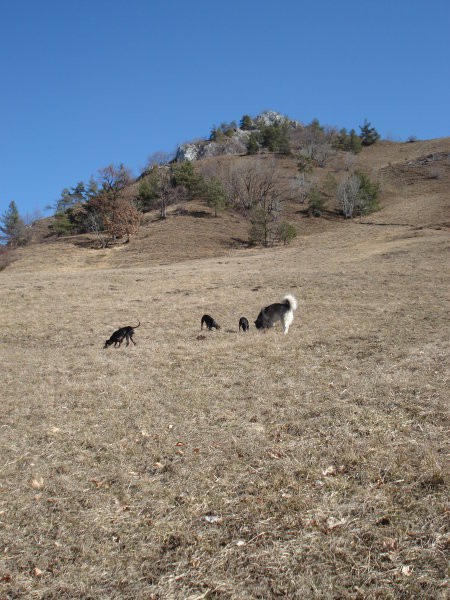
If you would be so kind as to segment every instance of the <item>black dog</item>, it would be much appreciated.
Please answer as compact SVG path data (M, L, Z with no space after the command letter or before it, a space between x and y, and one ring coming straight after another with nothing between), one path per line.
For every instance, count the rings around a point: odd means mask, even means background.
M246 317L241 317L239 321L239 332L241 329L245 332L247 332L249 329L249 323Z
M135 346L136 344L133 339L134 332L135 328L140 327L140 322L138 319L138 326L128 326L121 328L114 332L111 336L105 343L104 348L106 348L113 344L114 344L114 347L121 345L124 339L126 339L126 346L128 346L130 340Z
M213 318L209 315L206 314L202 316L201 321L201 329L203 329L203 325L205 324L208 330L212 330L214 328L219 331L220 327Z

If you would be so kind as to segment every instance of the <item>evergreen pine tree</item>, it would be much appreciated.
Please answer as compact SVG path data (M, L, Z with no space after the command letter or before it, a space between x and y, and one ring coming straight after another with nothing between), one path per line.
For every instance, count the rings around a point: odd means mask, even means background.
M191 162L187 161L187 162L173 164L171 168L171 182L174 187L183 186L187 189L189 199L201 194L204 186L204 181L202 176L195 169Z
M219 212L225 208L226 202L225 194L220 179L214 178L208 181L205 185L204 197L208 205L214 209L214 216L217 217Z
M348 149L352 151L355 155L361 151L362 147L362 143L360 138L356 133L354 129L351 129L349 135L349 147Z
M0 236L0 240L5 241L7 246L14 247L20 243L20 238L24 230L25 226L24 222L20 216L18 209L14 201L11 201L8 208L0 218Z
M360 136L361 142L363 146L369 146L375 143L380 137L380 136L374 127L371 127L371 124L365 118L363 126L359 126L361 131Z
M241 120L240 123L240 129L248 131L248 130L252 130L254 127L254 123L252 118L248 115L244 115Z
M247 152L249 155L253 155L257 154L259 150L258 135L256 132L252 132L249 137L247 144Z

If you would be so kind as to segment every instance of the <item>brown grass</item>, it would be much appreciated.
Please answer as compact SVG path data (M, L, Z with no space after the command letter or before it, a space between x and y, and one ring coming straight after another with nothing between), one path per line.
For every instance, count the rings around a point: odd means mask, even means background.
M401 217L387 205L376 217L380 223L333 222L298 238L292 247L263 250L233 250L211 235L205 245L189 231L185 248L175 233L164 257L148 252L152 240L144 237L110 253L88 250L63 242L43 245L33 258L29 249L20 250L19 259L1 273L2 335L0 349L3 394L0 445L0 598L78 599L221 598L445 598L448 592L448 428L448 279L443 266L448 248L448 231L419 224L379 226ZM244 314L252 322L262 305L278 300L289 290L299 299L299 307L287 337L279 332L238 334L238 318ZM118 327L140 318L135 347L102 350L103 341ZM219 228L233 216L205 219L184 215L155 226L179 227L180 220ZM220 332L200 332L200 316L207 311L223 325ZM443 199L436 188L433 207Z

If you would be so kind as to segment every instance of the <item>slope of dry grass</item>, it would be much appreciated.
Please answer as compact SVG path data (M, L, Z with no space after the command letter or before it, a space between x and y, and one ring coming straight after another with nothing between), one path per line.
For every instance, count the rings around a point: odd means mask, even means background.
M12 270L2 273L3 335L1 349L3 371L1 505L2 536L1 579L5 597L62 598L262 598L283 596L320 598L445 597L448 499L446 465L446 281L442 266L448 238L444 231L387 232L385 228L348 223L337 231L306 238L302 246L143 268L27 273ZM300 305L288 337L277 332L237 334L237 320L242 313L254 319L261 305L278 299L287 289L297 295ZM103 351L102 344L114 328L140 318L143 323L136 333L137 347ZM200 315L210 311L222 325L222 331L198 340Z
M430 201L441 224L443 192L420 194L421 181L414 187L415 221L405 226L394 206L408 201L398 188L371 224L344 221L326 226L319 220L291 247L262 250L234 250L226 246L226 220L190 217L194 233L186 245L167 244L165 256L149 254L144 238L112 253L90 251L64 242L43 245L33 258L29 249L0 275L2 395L0 431L0 598L80 599L223 598L446 598L448 593L448 300L448 276L444 267L448 249L448 229L421 222L423 202ZM244 314L252 322L261 307L290 291L299 299L299 308L287 337L278 331L238 333L238 318ZM118 327L138 320L143 324L136 332L137 347L102 350L103 341ZM207 311L223 326L219 332L200 332L200 316ZM204 243L194 223L208 222L223 232Z

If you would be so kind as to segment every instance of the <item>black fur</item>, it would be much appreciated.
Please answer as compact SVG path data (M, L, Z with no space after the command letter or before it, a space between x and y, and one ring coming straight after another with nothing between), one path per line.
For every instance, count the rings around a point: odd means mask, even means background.
M209 315L206 314L202 316L201 321L201 329L203 329L203 325L207 325L206 326L208 330L212 330L214 328L219 331L220 327L214 319Z
M241 329L245 332L247 332L249 329L249 323L246 317L241 317L239 321L239 332Z
M128 346L130 341L135 345L133 338L135 328L140 327L140 322L138 319L138 326L126 326L119 329L113 333L109 339L105 341L104 349L106 348L113 344L114 344L114 347L121 345L124 339L126 339L126 346Z
M270 329L276 322L281 321L285 334L286 334L293 319L293 312L297 307L297 301L291 294L282 299L282 303L275 303L261 309L261 310L255 322L254 322L257 329Z

